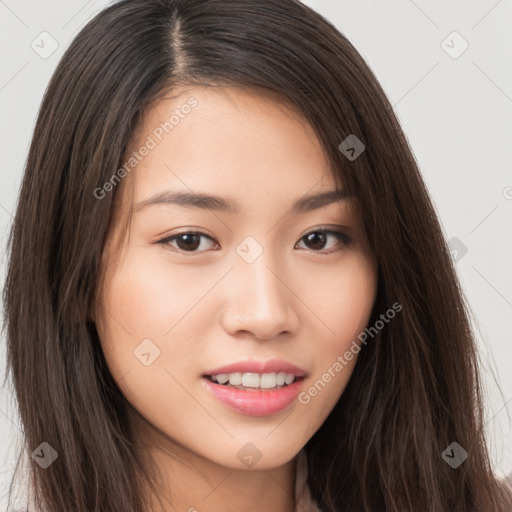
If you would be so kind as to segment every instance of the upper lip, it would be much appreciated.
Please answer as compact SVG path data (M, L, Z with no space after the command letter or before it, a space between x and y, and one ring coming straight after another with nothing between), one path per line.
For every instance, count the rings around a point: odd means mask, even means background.
M281 372L293 374L297 377L302 377L306 376L306 371L299 367L287 361L279 359L271 359L266 361L248 360L237 362L213 369L204 374L204 376L209 376L221 374L240 373L257 373L261 374L268 373L277 373Z

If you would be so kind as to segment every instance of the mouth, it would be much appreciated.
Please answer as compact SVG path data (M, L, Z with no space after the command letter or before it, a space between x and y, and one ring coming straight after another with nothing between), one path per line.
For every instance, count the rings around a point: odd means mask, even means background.
M229 373L215 373L202 375L201 382L208 393L215 399L231 410L247 416L271 416L292 407L304 385L303 381L308 376L299 370L299 375L289 372L281 371L261 373L245 371L235 372L231 366Z

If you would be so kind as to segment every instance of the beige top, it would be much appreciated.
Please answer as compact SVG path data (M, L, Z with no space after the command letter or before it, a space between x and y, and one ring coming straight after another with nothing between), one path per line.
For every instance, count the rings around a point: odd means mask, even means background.
M308 470L307 461L307 456L304 448L297 454L297 463L295 489L296 512L321 512L316 501L312 498L309 487L307 483Z

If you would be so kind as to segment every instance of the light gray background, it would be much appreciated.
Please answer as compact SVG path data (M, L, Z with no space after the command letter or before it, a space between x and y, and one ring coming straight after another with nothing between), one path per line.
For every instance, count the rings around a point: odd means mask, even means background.
M411 0L382 1L354 0L308 0L304 1L331 21L345 34L367 61L388 95L405 130L441 219L447 239L458 238L469 250L456 264L466 296L478 322L477 332L487 391L487 426L491 455L498 476L512 472L512 430L510 416L512 409L512 341L509 321L512 314L512 171L512 73L512 0L455 1ZM0 0L0 48L1 54L0 87L0 242L3 250L14 210L25 159L42 95L57 62L76 34L95 13L108 4L105 0L44 1ZM0 506L4 504L7 483L13 468L14 443L21 434L12 394L7 386L0 389ZM31 43L51 50L51 40L40 33L47 31L59 46L51 56L43 58L31 48ZM0 342L0 365L3 379L5 344L3 338ZM453 31L457 31L470 46L456 58L464 43ZM5 277L5 259L3 255L0 267L2 285Z

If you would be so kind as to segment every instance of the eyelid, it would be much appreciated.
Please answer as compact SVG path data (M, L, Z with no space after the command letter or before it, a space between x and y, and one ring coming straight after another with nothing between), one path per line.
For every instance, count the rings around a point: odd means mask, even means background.
M345 234L344 230L349 230L348 226L330 225L319 225L308 230L300 237L301 239L306 236L312 233L321 232L341 234ZM349 237L347 233L347 239Z

